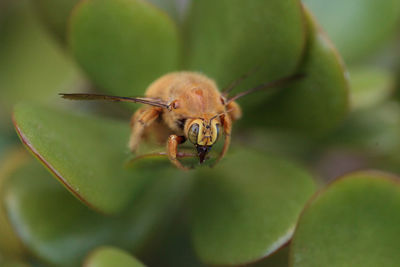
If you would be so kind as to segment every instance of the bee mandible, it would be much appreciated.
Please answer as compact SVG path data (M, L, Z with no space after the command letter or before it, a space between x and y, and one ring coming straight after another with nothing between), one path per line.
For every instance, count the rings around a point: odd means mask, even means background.
M223 158L228 150L231 138L232 123L240 118L242 114L241 109L236 100L243 96L256 91L282 85L298 78L302 75L293 75L269 83L265 83L229 98L227 96L234 86L249 75L249 73L242 76L223 91L219 91L215 81L199 73L188 72L175 72L164 75L152 83L145 92L145 97L125 97L96 94L79 93L75 94L60 94L63 98L75 100L97 100L118 101L145 104L132 115L131 122L131 132L128 145L132 153L136 151L143 137L150 133L155 133L159 142L166 142L166 153L170 161L177 167L184 170L190 169L178 161L178 146L188 140L195 146L200 163L204 162L208 153L220 137L224 134L224 145L214 165Z

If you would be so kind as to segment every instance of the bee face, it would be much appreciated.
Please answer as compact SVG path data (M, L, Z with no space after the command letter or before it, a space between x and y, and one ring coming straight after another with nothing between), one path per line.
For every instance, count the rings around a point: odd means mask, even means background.
M196 146L198 153L199 158L201 163L204 161L205 157L210 150L213 144L217 141L220 134L220 124L217 119L213 119L209 121L202 119L195 119L188 125L186 135L190 142Z

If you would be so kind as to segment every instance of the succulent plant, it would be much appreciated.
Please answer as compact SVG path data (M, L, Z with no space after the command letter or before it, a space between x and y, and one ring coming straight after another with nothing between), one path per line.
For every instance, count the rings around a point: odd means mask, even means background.
M0 266L191 266L398 266L400 261L398 237L400 233L400 179L394 175L400 172L400 108L395 91L400 58L394 47L399 44L395 37L400 17L400 2L386 0L341 1L315 0L218 0L187 1L169 0L37 0L11 1L2 3L0 26L0 202ZM72 102L60 99L57 93L94 92L126 96L142 96L150 83L169 71L188 70L200 72L215 80L220 89L256 66L261 67L234 89L238 92L295 73L303 73L306 77L284 87L250 95L239 102L243 110L243 118L234 125L232 146L227 156L213 168L198 165L191 171L179 171L164 157L147 157L131 162L132 155L127 148L129 133L129 116L138 105ZM19 146L12 124L21 141L32 156ZM155 147L150 143L141 147L142 153Z

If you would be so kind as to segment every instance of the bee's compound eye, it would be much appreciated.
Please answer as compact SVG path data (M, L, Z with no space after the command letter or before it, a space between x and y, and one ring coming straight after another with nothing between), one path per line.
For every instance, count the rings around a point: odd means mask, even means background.
M197 144L198 137L199 131L199 124L195 123L191 125L188 132L188 138L191 143L196 144Z
M216 129L216 138L214 142L215 142L219 139L220 133L220 128L221 128L219 123L218 123L215 125Z

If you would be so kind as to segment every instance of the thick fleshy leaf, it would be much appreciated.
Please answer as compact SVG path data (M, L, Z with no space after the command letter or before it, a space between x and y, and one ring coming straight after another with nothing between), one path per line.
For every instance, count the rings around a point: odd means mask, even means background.
M353 62L369 56L386 41L395 35L400 17L400 1L384 0L379 1L371 0L356 0L351 2L344 0L331 1L329 0L302 0L314 13L345 59L347 63Z
M396 86L395 95L396 99L398 99L399 101L400 97L400 69L395 73L397 73L396 78Z
M158 171L151 167L157 179L147 187L140 195L136 197L120 215L112 216L104 216L89 209L78 201L53 179L47 171L34 160L13 173L5 187L5 206L12 225L28 249L37 257L56 266L80 266L85 256L96 247L104 245L112 245L127 249L136 253L145 249L153 237L168 225L180 205L182 198L190 187L192 179L185 174L174 169L169 169Z
M0 156L2 155L4 151L6 146L7 146L7 141L6 139L0 131Z
M3 15L6 14L9 10L10 6L12 6L12 4L16 1L9 0L5 0L0 2L0 29L1 31L1 26L3 25L2 23L5 16Z
M29 157L28 153L21 148L14 148L6 151L5 153L0 155L0 237L0 254L7 258L19 258L25 253L25 249L24 249L20 240L12 228L6 214L2 197L3 193L3 187L10 175L14 171L21 166ZM4 266L0 262L0 266Z
M249 127L251 128L234 130L233 135L240 135L239 140L248 147L261 151L265 153L287 158L291 158L301 162L308 159L314 155L313 150L314 144L310 138L294 132L283 130L268 129L260 127Z
M276 252L270 256L256 263L248 265L250 267L288 267L289 265L289 247L287 246L285 247L280 249Z
M373 107L381 103L388 98L393 93L395 85L395 77L387 70L375 67L371 67L363 66L365 67L352 68L350 72L351 76L350 83L351 81L351 103L352 109L356 109Z
M191 241L190 234L189 223L187 219L187 209L191 207L187 204L184 208L186 209L181 215L176 217L164 238L158 242L157 246L148 254L142 259L148 266L157 266L180 267L206 267L208 266L200 262L193 248L193 245Z
M341 162L346 163L350 163L350 167L356 163L357 170L361 167L388 170L396 173L400 172L400 107L399 103L391 101L386 101L380 105L358 110L352 113L342 126L338 130L333 132L329 138L325 143L328 148L324 150L336 152L336 159L340 159L349 158Z
M264 115L264 119L257 122L259 124L264 122L269 125L293 129L309 134L317 135L325 133L333 128L337 127L343 120L348 110L349 100L348 82L343 64L339 55L328 39L319 29L311 14L306 10L307 23L309 31L308 50L299 72L304 73L305 77L301 80L292 84L287 88L280 90L277 95L271 98L262 108L255 106L252 110L255 114L258 112ZM266 110L265 114L262 110Z
M368 172L352 173L333 183L314 197L304 210L299 220L298 225L291 244L290 258L291 266L355 266L397 266L400 261L400 244L398 240L400 233L400 216L398 212L400 208L400 180L384 173Z
M39 14L51 32L57 36L61 41L65 41L66 39L67 25L68 19L74 6L80 1L78 0L33 0L34 3Z
M146 1L136 0L117 0L113 1L103 0L82 1L74 11L71 18L69 40L71 48L77 60L93 81L101 88L112 94L127 96L137 96L144 95L145 89L157 78L166 73L177 69L178 65L179 38L176 26L167 15Z
M144 265L127 252L123 250L117 248L111 247L102 247L98 248L89 254L84 263L84 267L112 267L116 266L123 267L144 267Z
M293 73L298 65L304 51L305 41L305 28L299 0L259 1L222 0L218 1L204 0L202 1L193 1L187 18L185 38L186 43L185 68L202 72L211 78L215 79L220 87L226 87L231 82L252 69L259 67L258 71L254 73L237 88L247 88Z
M188 7L189 7L192 0L146 0L149 2L155 5L165 11L177 24L181 24L183 21L187 12Z
M323 146L317 149L322 152L313 163L320 172L320 176L328 180L335 178L349 172L366 168L373 168L386 170L396 172L400 170L400 132L400 107L398 103L392 101L388 101L394 90L394 77L386 71L379 68L363 66L365 67L352 68L350 72L351 88L351 103L352 111L339 128L328 135L320 145ZM311 155L315 158L315 153L307 153Z
M383 156L398 153L400 148L400 142L399 138L400 132L400 105L396 102L386 102L380 106L354 112L349 117L338 131L334 132L329 140L330 144L337 147L348 148L360 151L364 153L372 154L378 156Z
M20 261L18 260L10 260L6 259L2 260L0 256L0 265L3 267L31 267L31 265L29 263Z
M16 144L18 140L15 135L15 133L11 127L11 122L9 122L9 118L6 119L8 120L3 121L0 115L0 157L4 155L3 154L7 152L8 148L9 148Z
M20 104L16 106L14 113L15 126L22 141L31 152L45 165L60 182L78 198L91 207L105 213L114 213L120 211L141 189L143 184L157 177L166 166L170 168L171 164L156 164L151 168L132 168L128 169L124 166L130 157L127 146L129 131L129 123L86 115L71 114L63 111L31 105Z
M212 170L200 170L193 198L193 219L192 236L196 252L205 263L216 265L238 265L258 260L271 254L287 242L291 237L299 214L303 206L314 191L314 184L309 174L301 168L290 162L250 150L241 148L234 151L221 163Z
M73 88L82 87L83 81L74 64L62 50L48 34L36 17L29 1L16 1L5 17L0 32L0 115L7 115L8 121L9 119L12 107L15 103L22 100L26 100L38 102L48 102L59 98L57 92L70 92Z

